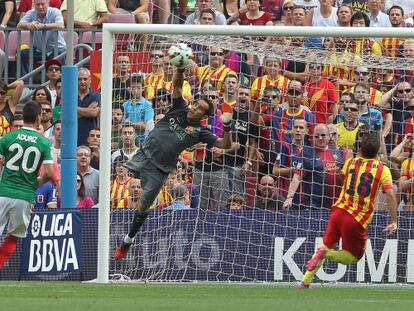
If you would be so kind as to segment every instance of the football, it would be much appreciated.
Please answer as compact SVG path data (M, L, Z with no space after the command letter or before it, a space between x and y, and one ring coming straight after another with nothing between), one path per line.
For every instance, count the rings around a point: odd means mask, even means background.
M190 60L193 56L192 49L187 46L186 44L182 43L179 44L174 46L171 46L169 50L168 49L168 54L170 58L169 62L173 65L178 67L181 68L185 67L189 64Z

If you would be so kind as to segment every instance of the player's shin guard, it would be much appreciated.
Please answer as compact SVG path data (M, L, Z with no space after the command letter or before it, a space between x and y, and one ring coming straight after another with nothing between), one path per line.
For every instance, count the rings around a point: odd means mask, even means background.
M335 251L337 250L328 250L326 256L326 258L332 261L346 265L357 263L359 260L358 258L354 256L349 252L345 250Z
M306 271L304 275L302 280L305 286L306 285L310 285L313 279L317 272L324 263L325 261L325 259L324 259L322 260L321 260L319 264L318 264L314 270L310 271Z
M147 211L145 211L137 210L134 215L134 218L131 224L130 229L128 235L131 239L133 239L141 227L148 216L149 212Z
M0 269L2 268L9 259L14 252L16 248L17 242L17 238L13 236L9 235L5 239L3 243L0 248Z

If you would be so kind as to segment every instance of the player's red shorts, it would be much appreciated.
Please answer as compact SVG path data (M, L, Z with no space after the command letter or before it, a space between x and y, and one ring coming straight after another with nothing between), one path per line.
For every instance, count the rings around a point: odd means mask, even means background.
M366 229L353 218L354 217L344 210L339 208L334 208L331 213L327 228L323 240L324 244L330 248L335 248L341 237L342 239L342 249L350 252L354 256L359 259L363 256L366 246L366 241L368 237L368 233Z

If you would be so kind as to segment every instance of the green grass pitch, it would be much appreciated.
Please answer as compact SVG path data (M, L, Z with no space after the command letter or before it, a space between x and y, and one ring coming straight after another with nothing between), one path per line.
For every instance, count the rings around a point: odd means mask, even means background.
M369 311L392 310L405 311L413 310L414 299L413 288L407 287L378 287L374 286L336 287L317 286L309 290L299 290L291 286L268 285L232 284L111 284L106 285L92 284L84 284L77 282L30 282L26 281L16 282L0 281L0 310L9 311L29 310L34 311L66 311L101 310L122 311L156 310L183 311L190 310L229 311L233 310L237 311L282 310L320 311L324 310L337 311L345 310L354 311L358 310Z

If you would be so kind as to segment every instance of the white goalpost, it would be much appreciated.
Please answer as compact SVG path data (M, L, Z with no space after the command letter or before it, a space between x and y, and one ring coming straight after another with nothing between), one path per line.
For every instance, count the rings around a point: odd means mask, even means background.
M117 35L149 36L148 50L167 50L169 45L180 42L205 46L213 46L253 55L258 58L275 56L293 61L327 63L333 66L343 66L345 61L331 58L327 50L318 51L299 48L287 50L284 45L252 40L249 37L339 37L362 38L414 38L414 28L369 28L262 26L247 27L242 26L111 24L103 24L100 131L100 160L97 283L108 283L110 274L122 274L125 269L129 278L164 281L195 281L199 279L209 281L283 281L300 278L304 258L310 257L326 225L326 214L315 211L290 214L283 211L259 213L253 208L236 215L229 213L222 215L215 211L195 210L189 211L155 212L148 217L152 219L151 229L156 233L143 236L126 264L112 262L113 244L120 242L119 237L126 233L133 212L111 209L111 179L112 161L111 157L113 89L114 65L114 54L117 50ZM377 250L374 239L368 244L366 257L355 268L354 275L346 278L351 282L365 282L364 273L371 273L370 282L394 282L414 282L414 259L410 259L414 253L414 244L408 229L414 224L413 216L407 215L402 234L392 238L377 236L382 242ZM361 65L368 67L379 66L389 69L414 69L414 59L397 59L384 56L368 55L361 60ZM339 275L345 275L345 268L329 266L317 274L321 279L329 281L340 279ZM380 214L371 224L378 227L378 233L385 222L387 216ZM111 212L118 214L115 219L123 219L123 223L118 223L111 227ZM312 243L305 242L304 234L314 230L307 239L313 239ZM159 42L153 43L151 35L162 37ZM321 216L320 228L313 229L318 220ZM398 251L406 268L396 258ZM215 242L215 233L223 241ZM370 238L377 238L376 229ZM405 240L399 244L398 237ZM154 251L155 257L149 256Z

